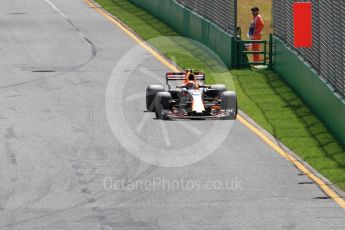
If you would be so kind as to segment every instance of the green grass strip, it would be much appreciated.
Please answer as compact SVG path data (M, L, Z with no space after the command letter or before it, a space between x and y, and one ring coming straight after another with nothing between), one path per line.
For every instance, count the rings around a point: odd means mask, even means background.
M238 96L240 109L246 113L265 129L287 146L333 183L345 191L345 148L341 143L325 126L313 113L294 91L273 72L268 70L262 71L247 70L233 70L229 71L233 79ZM142 9L135 6L126 0L96 0L102 7L125 23L145 40L149 40L162 36L179 36L174 30ZM176 40L167 49L167 46L152 42L152 45L159 49L162 53L171 58L182 68L187 68L202 69L207 73L213 71L209 71L209 65L205 66L205 62L208 58L197 46L187 40ZM209 77L209 83L224 82L222 75ZM194 53L197 58L191 58L191 56L181 55L181 50L187 50Z

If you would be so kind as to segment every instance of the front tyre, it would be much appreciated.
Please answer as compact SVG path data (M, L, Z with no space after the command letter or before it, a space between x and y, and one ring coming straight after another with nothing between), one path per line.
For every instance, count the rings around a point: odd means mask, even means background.
M164 86L160 85L151 85L147 87L146 92L146 107L148 112L155 112L156 108L155 98L156 98L157 93L165 91Z
M155 114L157 119L163 120L167 119L165 112L169 111L170 107L170 102L172 98L171 94L168 92L158 92L155 99L155 109L156 107Z
M225 111L229 113L229 115L228 119L236 119L238 113L237 96L235 92L233 91L226 91L221 94L221 101L220 106L222 111Z

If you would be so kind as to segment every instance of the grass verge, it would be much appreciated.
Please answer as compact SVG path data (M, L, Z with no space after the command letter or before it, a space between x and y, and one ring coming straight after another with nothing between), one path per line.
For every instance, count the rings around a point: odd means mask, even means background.
M271 71L262 71L258 72L247 69L245 70L233 70L229 71L234 81L238 97L240 109L245 112L270 133L281 141L323 175L340 188L345 191L345 148L337 139L313 113L294 91L281 80L278 75ZM126 0L96 0L100 5L131 28L145 40L149 40L161 36L179 36L174 30L151 15L143 10L135 6ZM208 59L207 55L198 54L198 60L182 55L179 50L187 50L194 53L202 51L188 41L177 40L167 48L154 43L152 45L158 48L162 53L171 58L182 68L189 68L202 69L207 73L209 68L201 63ZM208 83L221 82L221 77L211 77Z

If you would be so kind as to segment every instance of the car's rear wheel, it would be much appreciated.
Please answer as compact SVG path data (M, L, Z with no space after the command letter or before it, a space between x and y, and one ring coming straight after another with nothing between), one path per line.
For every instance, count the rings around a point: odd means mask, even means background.
M158 92L155 99L155 109L156 107L155 114L157 119L160 119L163 120L168 118L163 114L163 111L166 111L170 109L170 101L172 98L171 94L168 92Z
M230 116L228 118L232 119L236 119L238 111L237 96L235 92L233 91L226 91L221 94L221 102L220 104L221 110L225 110L230 112Z
M155 112L156 106L155 100L157 93L165 91L164 86L160 85L151 85L147 87L146 92L146 105L147 111L151 112Z

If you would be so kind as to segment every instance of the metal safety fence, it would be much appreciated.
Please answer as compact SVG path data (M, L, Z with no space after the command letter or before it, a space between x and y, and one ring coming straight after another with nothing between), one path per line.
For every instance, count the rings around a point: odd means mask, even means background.
M285 44L294 50L317 71L320 76L333 86L335 91L342 97L345 98L345 12L345 1L335 0L307 0L312 3L313 14L312 19L313 44L312 48L294 49L293 26L293 2L308 2L301 0L297 1L289 0L273 0L273 15L274 35L281 39Z
M180 0L176 1L193 11L199 14L205 18L209 20L218 26L225 31L232 35L235 35L237 26L237 0Z

